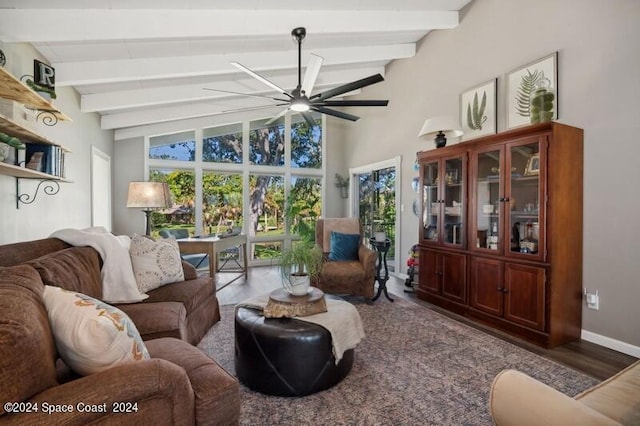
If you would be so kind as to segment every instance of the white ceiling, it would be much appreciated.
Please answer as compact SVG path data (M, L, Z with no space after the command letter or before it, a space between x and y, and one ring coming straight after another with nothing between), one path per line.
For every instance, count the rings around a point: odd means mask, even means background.
M100 113L102 129L119 129L194 117L222 114L229 110L270 104L266 99L236 96L202 89L206 87L237 92L271 96L275 94L271 89L230 65L231 61L239 62L289 91L297 85L297 46L290 34L293 28L302 26L308 30L302 48L303 71L310 53L322 56L324 60L314 92L380 73L384 76L385 65L395 59L412 57L415 53L416 42L432 30L455 28L458 24L458 11L472 0L233 0L0 0L0 39L4 42L30 42L56 68L56 87L72 86L81 94L81 111Z

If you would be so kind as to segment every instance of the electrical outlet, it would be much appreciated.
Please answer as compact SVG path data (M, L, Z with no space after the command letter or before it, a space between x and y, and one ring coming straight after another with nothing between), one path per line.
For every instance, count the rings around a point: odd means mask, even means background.
M590 293L585 288L585 297L587 305L588 308L596 310L599 310L599 293L597 289L595 293Z

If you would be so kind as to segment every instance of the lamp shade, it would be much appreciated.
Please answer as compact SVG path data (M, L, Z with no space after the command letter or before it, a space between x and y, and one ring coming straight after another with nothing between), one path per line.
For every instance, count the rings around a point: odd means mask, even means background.
M418 135L419 136L430 136L435 135L441 132L447 137L458 137L464 134L457 122L451 116L436 116L438 117L429 118L425 121Z
M127 207L148 209L163 208L167 208L172 206L171 195L167 184L162 182L130 182L128 192Z

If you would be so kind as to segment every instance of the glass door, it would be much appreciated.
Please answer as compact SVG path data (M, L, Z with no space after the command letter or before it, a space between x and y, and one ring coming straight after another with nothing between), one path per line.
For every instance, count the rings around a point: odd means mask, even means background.
M503 156L503 149L499 147L490 147L485 150L472 153L471 162L472 183L471 187L472 209L472 225L471 230L472 234L470 248L472 250L497 254L503 252L503 246L501 236L502 214L502 205L504 200L503 191L503 179L501 173L504 161Z
M383 232L392 245L387 253L387 263L391 273L395 270L396 216L396 166L377 169L356 174L359 198L358 209L358 216L363 229L364 240L368 241L375 233Z
M422 233L421 237L424 242L428 242L437 243L439 234L439 219L441 215L441 206L439 194L439 162L435 159L434 161L422 164L421 169L422 193L422 210L421 225Z
M466 176L465 157L444 158L443 170L444 174L442 203L444 208L443 215L444 222L443 229L443 244L462 247L465 240L465 192Z
M508 203L504 203L507 209L509 244L508 255L517 257L534 258L538 260L544 260L544 226L545 220L544 216L545 172L546 159L544 155L546 151L541 149L545 142L537 138L511 143L507 147L507 160L511 173L506 182L507 186L506 191Z

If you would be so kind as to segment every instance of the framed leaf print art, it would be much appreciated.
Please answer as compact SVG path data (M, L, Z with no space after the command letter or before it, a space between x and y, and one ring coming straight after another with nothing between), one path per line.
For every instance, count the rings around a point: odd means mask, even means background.
M469 140L481 136L496 133L497 126L496 105L496 95L497 79L493 79L489 81L466 91L461 94L460 109L462 129L464 133L460 140Z
M555 120L558 118L558 85L557 52L554 53L517 69L509 73L506 80L507 90L507 128L516 127Z

